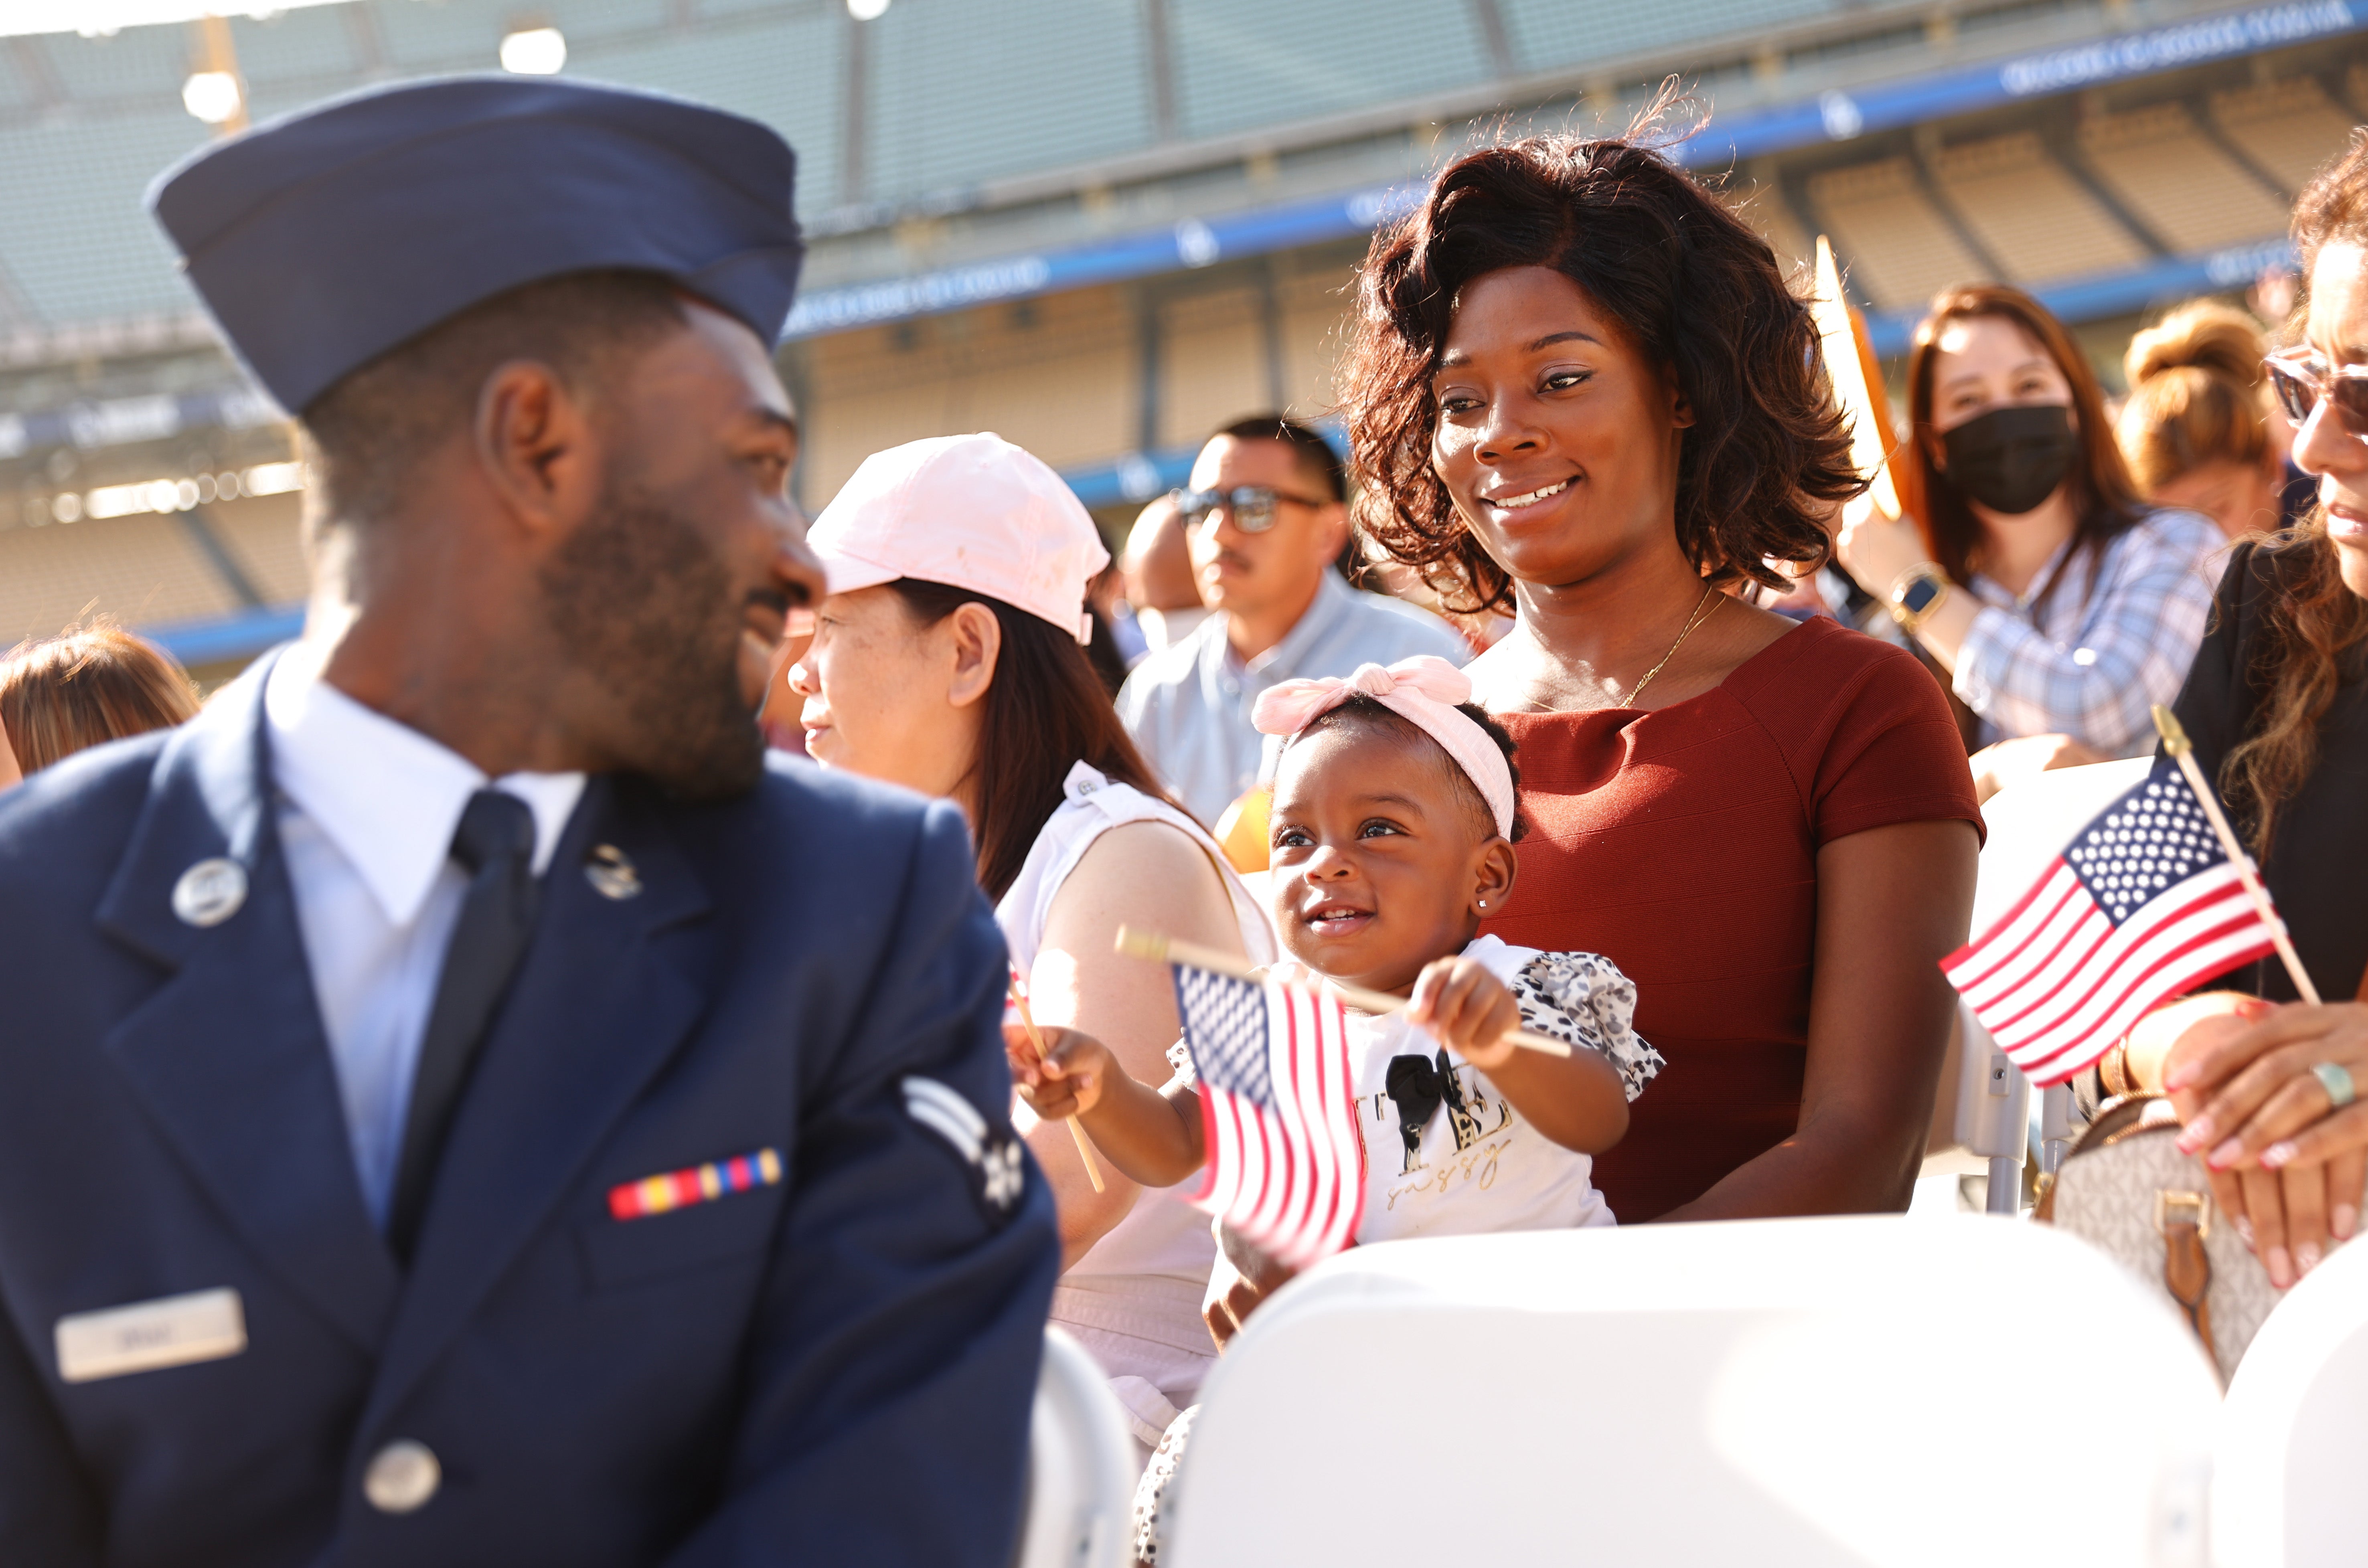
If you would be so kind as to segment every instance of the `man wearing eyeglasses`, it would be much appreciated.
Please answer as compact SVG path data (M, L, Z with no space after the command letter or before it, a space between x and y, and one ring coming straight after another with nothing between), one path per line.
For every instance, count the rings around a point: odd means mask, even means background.
M1339 460L1321 435L1296 422L1269 415L1238 421L1215 433L1195 460L1189 486L1174 497L1186 525L1196 585L1212 614L1191 636L1147 658L1129 677L1118 699L1120 713L1143 752L1190 810L1209 824L1259 783L1263 740L1250 722L1258 694L1282 680L1349 675L1358 665L1429 653L1463 665L1472 650L1446 621L1412 605L1350 588L1333 567L1349 537L1345 478Z

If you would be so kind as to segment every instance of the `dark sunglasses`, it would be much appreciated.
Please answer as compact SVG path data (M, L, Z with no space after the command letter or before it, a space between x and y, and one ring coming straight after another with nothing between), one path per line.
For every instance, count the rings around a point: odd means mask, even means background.
M1229 514L1235 528L1244 533L1260 533L1274 527L1279 504L1285 502L1314 508L1326 503L1261 485L1239 485L1228 490L1176 490L1169 495L1187 528L1197 528L1210 515L1222 509Z
M2368 367L2351 366L2331 369L2323 358L2308 348L2295 348L2269 356L2262 362L2282 408L2297 427L2306 421L2324 399L2331 397L2333 415L2345 431L2354 437L2368 438Z

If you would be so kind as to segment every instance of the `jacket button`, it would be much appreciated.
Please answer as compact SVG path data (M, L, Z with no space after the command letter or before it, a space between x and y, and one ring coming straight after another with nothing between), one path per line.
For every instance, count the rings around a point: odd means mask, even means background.
M371 1458L363 1476L363 1491L368 1501L376 1508L387 1514L404 1514L416 1510L433 1498L441 1484L440 1463L432 1450L424 1444L408 1438L389 1442Z

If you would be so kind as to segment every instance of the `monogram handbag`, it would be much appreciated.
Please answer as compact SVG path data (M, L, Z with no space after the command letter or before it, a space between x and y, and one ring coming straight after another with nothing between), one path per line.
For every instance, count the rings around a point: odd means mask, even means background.
M2169 1101L2157 1094L2135 1094L2109 1101L2072 1143L2053 1179L2043 1177L2033 1217L2088 1241L2164 1290L2187 1319L2212 1357L2225 1384L2279 1296L2260 1262L2215 1208L2203 1161L2176 1148L2179 1125Z

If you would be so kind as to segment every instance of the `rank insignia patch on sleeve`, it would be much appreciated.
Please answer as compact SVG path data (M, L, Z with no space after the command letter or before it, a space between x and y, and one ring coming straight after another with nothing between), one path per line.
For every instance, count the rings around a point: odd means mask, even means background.
M972 1171L974 1194L991 1219L999 1223L1013 1212L1024 1190L1026 1170L1021 1144L1008 1131L997 1131L964 1096L943 1082L922 1076L906 1076L901 1082L906 1112L917 1122L938 1135Z

